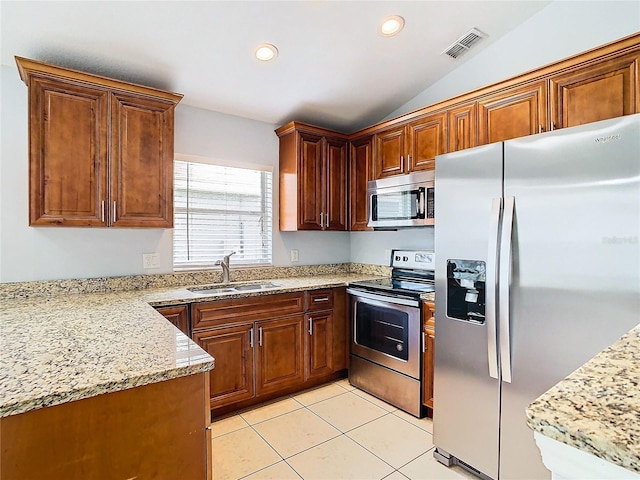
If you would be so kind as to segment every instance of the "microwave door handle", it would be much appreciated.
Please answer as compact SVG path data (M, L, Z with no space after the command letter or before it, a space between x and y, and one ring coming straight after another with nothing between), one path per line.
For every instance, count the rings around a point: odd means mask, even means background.
M419 188L419 193L417 201L418 203L418 218L425 218L425 189L426 188L423 187Z

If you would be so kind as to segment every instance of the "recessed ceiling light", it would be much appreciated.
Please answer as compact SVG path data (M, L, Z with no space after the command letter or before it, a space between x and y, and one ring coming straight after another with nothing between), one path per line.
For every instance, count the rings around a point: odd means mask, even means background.
M381 35L386 36L393 36L399 33L403 29L404 25L404 19L400 16L394 15L385 18L380 25L379 30Z
M258 59L262 61L268 61L273 59L277 56L278 52L277 48L271 44L264 43L258 46L256 50L255 54Z

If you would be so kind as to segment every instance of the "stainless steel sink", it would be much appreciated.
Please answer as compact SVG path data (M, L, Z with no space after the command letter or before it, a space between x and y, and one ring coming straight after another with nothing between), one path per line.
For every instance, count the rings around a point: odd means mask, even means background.
M199 294L207 294L212 295L216 294L244 292L257 291L280 287L281 285L270 282L255 282L257 283L224 286L216 285L188 287L187 290Z

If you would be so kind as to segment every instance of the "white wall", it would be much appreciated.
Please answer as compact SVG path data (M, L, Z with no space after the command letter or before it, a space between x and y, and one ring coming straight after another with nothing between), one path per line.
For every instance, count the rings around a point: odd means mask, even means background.
M639 0L617 1L576 1L556 0L514 30L495 42L436 83L390 114L386 119L395 117L408 112L538 68L635 33L640 32L640 4ZM481 30L483 25L477 25Z
M145 273L166 273L172 271L172 229L60 228L28 227L28 160L27 87L21 82L16 67L2 66L0 74L1 93L0 100L1 123L0 196L0 282L127 275ZM350 251L348 232L292 233L280 233L277 227L278 169L278 144L273 125L208 111L180 104L176 110L175 151L179 153L225 160L231 163L249 163L273 166L274 170L274 265L291 265L289 249L299 249L299 265L348 262ZM142 253L159 252L161 269L147 270L142 269Z

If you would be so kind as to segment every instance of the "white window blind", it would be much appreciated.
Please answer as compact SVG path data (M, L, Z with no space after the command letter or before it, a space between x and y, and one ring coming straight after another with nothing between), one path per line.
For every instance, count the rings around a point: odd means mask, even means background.
M175 160L174 165L174 270L210 269L216 261L232 251L236 252L231 261L231 265L263 265L272 263L272 172Z

